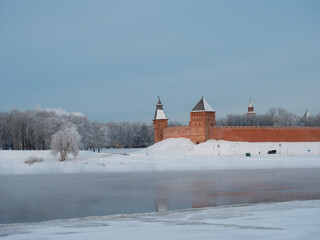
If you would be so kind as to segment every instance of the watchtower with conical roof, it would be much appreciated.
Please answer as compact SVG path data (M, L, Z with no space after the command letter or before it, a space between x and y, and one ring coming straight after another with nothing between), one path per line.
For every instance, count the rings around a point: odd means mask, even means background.
M159 142L159 141L163 140L163 129L168 127L168 120L163 109L163 106L159 96L158 98L158 103L156 104L156 108L155 115L153 121L154 133L155 143Z
M190 137L191 141L197 144L203 142L204 142L210 138L210 127L216 126L215 125L215 111L206 101L203 97L202 97L195 107L191 110L190 115L190 120L189 124L190 128Z

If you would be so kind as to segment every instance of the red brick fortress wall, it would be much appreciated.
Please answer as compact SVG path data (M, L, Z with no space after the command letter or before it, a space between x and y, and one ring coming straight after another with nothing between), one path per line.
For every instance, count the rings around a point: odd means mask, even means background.
M173 138L177 138L181 137L186 138L190 138L190 127L188 126L179 126L177 127L170 127L163 129L163 139Z
M210 127L210 139L233 141L256 142L320 142L320 127Z

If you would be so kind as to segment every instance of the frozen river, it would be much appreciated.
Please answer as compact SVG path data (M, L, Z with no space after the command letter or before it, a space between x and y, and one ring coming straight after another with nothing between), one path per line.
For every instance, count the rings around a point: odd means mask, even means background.
M0 223L8 223L42 221L46 220L117 214L138 213L193 208L225 205L243 203L274 202L292 200L299 200L320 199L320 168L312 169L234 170L176 172L148 172L126 173L80 174L38 175L16 175L0 176Z

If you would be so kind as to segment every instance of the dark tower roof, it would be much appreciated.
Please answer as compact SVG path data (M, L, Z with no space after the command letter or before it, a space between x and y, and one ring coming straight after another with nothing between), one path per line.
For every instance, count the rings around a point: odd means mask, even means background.
M201 99L191 111L192 112L198 112L202 111L211 112L215 112L215 111L206 101L203 97Z
M160 99L160 97L158 97L158 103L156 105L156 109L163 109L163 105Z

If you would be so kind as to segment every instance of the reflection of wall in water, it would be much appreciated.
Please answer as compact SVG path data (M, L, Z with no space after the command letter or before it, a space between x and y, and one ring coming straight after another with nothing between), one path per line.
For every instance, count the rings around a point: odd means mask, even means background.
M275 176L274 180L271 175L269 180L261 178L260 181L254 182L244 178L241 179L236 177L231 181L225 180L227 181L216 184L206 181L198 181L194 182L192 188L195 189L192 196L192 208L196 208L211 207L247 203L272 202L277 202L297 200L320 199L320 191L316 189L304 190L305 186L301 185L298 180L296 185L292 185L289 181L282 185L281 182L286 179L279 179Z

